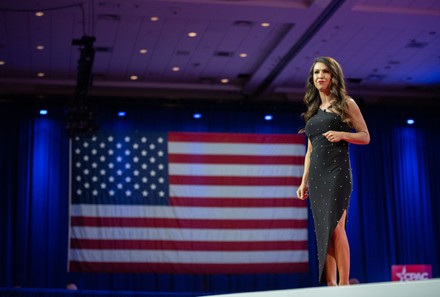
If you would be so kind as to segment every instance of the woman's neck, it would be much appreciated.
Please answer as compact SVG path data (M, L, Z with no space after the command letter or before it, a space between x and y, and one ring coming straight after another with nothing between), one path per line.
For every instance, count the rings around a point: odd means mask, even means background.
M330 97L330 94L320 93L320 97L321 101L320 107L326 109L324 108L328 108L334 100Z

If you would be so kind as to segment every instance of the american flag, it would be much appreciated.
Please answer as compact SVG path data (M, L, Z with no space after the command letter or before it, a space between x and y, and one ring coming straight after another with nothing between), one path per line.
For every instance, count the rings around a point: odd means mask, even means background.
M157 133L129 132L131 133L100 133L92 138L74 138L71 142L71 184L69 270L85 272L168 273L275 273L300 272L308 270L307 203L296 198L296 190L301 180L305 149L303 135L277 134L189 133L181 132Z

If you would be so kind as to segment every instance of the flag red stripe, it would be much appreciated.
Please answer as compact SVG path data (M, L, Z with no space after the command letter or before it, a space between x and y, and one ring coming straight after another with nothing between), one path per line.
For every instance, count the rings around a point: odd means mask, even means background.
M238 143L281 144L305 144L305 139L303 135L293 134L259 134L215 133L208 133L174 132L168 134L168 141L179 142L195 142L218 143Z
M232 272L239 274L272 273L307 272L308 270L308 263L280 263L234 264L206 264L174 263L125 263L116 262L112 263L106 262L82 262L70 261L70 272L83 272L83 271L99 273L113 273L117 271L119 273L170 273L171 270L175 273L219 274L228 274Z
M187 197L183 198L179 197L170 197L170 204L174 206L186 206L209 207L307 207L307 202L296 198L235 198L231 199L225 198L211 198L207 199L197 198L191 198Z
M307 220L282 219L272 220L230 220L208 219L177 219L155 218L141 218L119 217L100 217L72 216L71 221L72 226L105 227L142 227L165 228L179 228L214 229L260 229L307 228Z
M169 177L170 184L182 185L230 185L253 186L261 186L286 185L290 186L295 185L299 185L302 179L298 177L274 177L270 176L260 177L246 177L242 176L238 177L234 176L193 176L177 175L173 175Z
M269 165L303 165L304 160L304 156L260 156L238 155L209 155L187 154L169 154L168 158L170 163L188 163L193 164L197 163L202 164L246 164Z
M306 250L308 247L308 241L269 241L261 242L257 241L253 242L231 242L223 241L219 242L197 241L175 241L153 240L102 240L80 239L71 239L71 248L76 249L83 249L126 250L175 250L198 251L251 251L302 250Z

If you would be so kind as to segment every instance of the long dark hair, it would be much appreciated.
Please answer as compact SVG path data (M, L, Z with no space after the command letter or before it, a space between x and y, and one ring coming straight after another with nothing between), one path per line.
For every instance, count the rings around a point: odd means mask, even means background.
M348 112L348 107L347 103L348 97L345 85L345 81L341 66L336 60L330 57L317 57L314 61L310 69L307 80L305 90L304 102L307 108L307 110L302 115L306 122L314 115L316 114L321 103L321 99L319 93L314 84L313 77L314 68L315 64L319 62L323 63L331 74L331 81L330 92L331 100L333 101L330 107L331 111L336 113L341 116L342 121L351 124Z

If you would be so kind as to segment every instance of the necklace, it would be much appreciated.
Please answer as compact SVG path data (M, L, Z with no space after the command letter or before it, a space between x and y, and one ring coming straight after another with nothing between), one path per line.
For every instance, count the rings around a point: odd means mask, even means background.
M327 103L329 104L321 105L320 108L321 109L324 111L328 110L330 110L328 109L332 107L332 103Z

